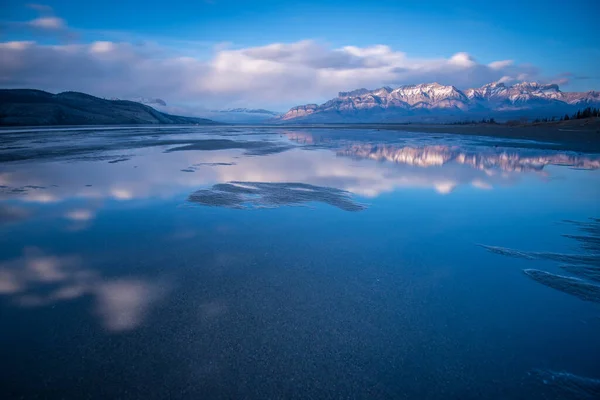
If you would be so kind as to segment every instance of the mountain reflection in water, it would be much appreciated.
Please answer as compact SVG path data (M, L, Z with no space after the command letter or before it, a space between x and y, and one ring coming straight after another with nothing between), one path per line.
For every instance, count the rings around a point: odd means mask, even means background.
M170 134L163 147L156 146L164 140L154 137L150 147L142 140L124 143L127 153L119 149L119 142L134 135L123 136L111 131L106 140L117 137L116 144L104 146L116 150L95 152L97 137L88 140L95 146L87 150L84 140L77 150L88 155L78 161L64 162L50 158L51 152L45 153L44 161L17 164L5 163L0 169L0 199L17 199L37 203L53 203L70 197L95 199L108 198L124 200L157 196L170 197L185 191L189 192L216 184L237 181L284 183L294 182L336 189L371 198L397 189L431 187L441 194L448 194L458 187L468 185L478 189L491 189L497 186L513 185L529 172L544 179L551 178L552 174L546 167L563 166L591 170L600 168L600 155L548 150L493 147L465 139L445 140L456 143L446 145L436 144L428 145L432 140L412 136L404 141L390 135L390 141L403 141L411 144L381 142L386 138L377 135L377 143L369 143L373 138L365 133L364 138L345 138L342 134L294 132L288 130L283 138L262 132L253 135L253 141L236 145L232 133L228 133L227 147L197 146L210 141L196 136ZM248 143L260 143L261 134L266 139L265 146L287 150L282 152L247 153ZM296 140L295 146L286 145L287 140ZM137 143L140 147L132 150L133 143ZM373 160L377 163L359 162Z
M465 165L481 170L487 170L498 169L502 171L514 172L541 171L546 165L559 165L585 169L600 169L600 156L585 156L563 153L537 154L530 152L521 152L514 150L510 151L506 150L495 151L489 148L480 148L476 150L466 150L456 146L443 146L439 145L418 147L401 147L390 145L356 144L337 152L338 155L384 161L422 167L440 166L450 163Z

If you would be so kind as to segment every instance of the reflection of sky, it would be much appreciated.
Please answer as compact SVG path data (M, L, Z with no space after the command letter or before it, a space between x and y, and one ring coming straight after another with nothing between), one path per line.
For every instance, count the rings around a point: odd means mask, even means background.
M302 146L284 152L258 156L246 156L243 150L185 151L165 154L165 146L137 149L128 149L125 156L120 149L98 153L89 161L56 161L10 163L0 166L1 198L40 203L49 203L73 198L130 200L137 198L168 198L180 193L219 182L238 181L269 182L297 182L343 189L362 196L375 197L382 193L409 188L430 188L441 194L448 194L458 187L465 186L484 189L517 184L522 175L529 174L543 180L551 179L547 171L547 165L563 165L596 170L600 165L600 157L541 150L463 146L458 141L452 145L429 145L430 137L421 143L412 136L408 144L386 144L381 142L381 135L376 143L354 142L335 138L328 140L320 135L318 147L310 134L287 130L286 136ZM69 218L81 221L90 218L90 210L74 210L69 213ZM110 159L120 161L111 164Z
M35 307L52 306L60 302L73 300L85 296L91 296L94 300L94 311L101 319L102 325L110 331L124 331L136 328L142 321L150 306L156 299L162 290L159 284L140 278L130 278L110 279L102 278L98 272L83 266L79 256L58 256L48 255L36 248L27 248L23 256L0 263L0 295L8 296L15 305L28 308Z
M226 182L298 183L344 190L354 195L367 198L369 209L387 208L391 201L420 213L428 207L436 207L442 197L473 205L483 201L491 204L522 199L525 207L531 206L531 190L557 204L576 194L576 201L589 207L589 200L600 195L599 186L585 183L597 179L596 169L600 166L600 157L556 151L485 146L473 139L447 137L422 139L412 134L391 136L387 142L385 134L372 131L363 137L356 130L350 133L322 130L313 134L310 130L273 132L257 130L235 132L224 128L216 128L199 136L186 131L175 130L159 140L184 140L176 145L148 145L147 138L156 136L154 131L145 129L109 130L105 132L72 130L52 141L48 137L53 131L47 131L37 140L34 132L25 135L22 144L13 135L12 146L26 145L29 149L38 140L46 152L43 160L28 160L0 164L0 229L13 229L23 222L48 224L50 231L59 227L72 234L93 230L99 213L127 203L135 211L138 202L170 203L174 200L181 204L188 195L199 189ZM104 277L94 264L86 265L81 255L46 255L40 250L26 250L35 243L23 242L24 254L12 252L0 267L0 291L21 306L42 306L86 296L94 299L94 313L100 317L104 327L116 331L130 329L139 325L150 306L164 290L158 288L155 280L137 276ZM233 140L294 143L287 151L255 155L247 154L244 149L165 152L187 141L225 138ZM76 135L86 135L73 148L77 151L64 151ZM107 150L94 150L103 139L114 138ZM141 149L131 145L131 140L143 143ZM569 166L589 170L582 171L565 168ZM195 231L185 228L186 235Z
M94 152L78 141L79 150L15 162L0 163L0 335L0 358L14 360L5 382L38 391L41 376L46 387L72 387L61 377L81 376L81 390L95 391L98 376L124 377L146 387L158 359L164 367L159 384L148 388L162 397L194 387L193 398L217 392L236 398L227 379L241 376L256 388L268 380L314 382L320 393L331 388L330 381L356 385L358 391L377 383L392 398L408 389L415 399L434 382L446 392L461 395L466 384L485 398L494 398L490 383L500 381L505 398L522 398L522 382L531 368L546 366L593 376L599 351L597 307L533 282L520 271L526 267L564 274L542 260L504 259L488 252L475 244L488 244L527 251L577 254L578 248L561 234L578 233L561 219L583 220L600 214L597 156L527 148L485 146L480 140L440 136L422 138L375 131L294 131L290 149L262 155L248 154L245 148L164 152L205 137L289 143L290 135L250 131L240 139L234 131L208 135L178 134L178 145L129 147L127 136L117 130L122 146ZM247 210L202 206L189 201L191 193L209 193L215 184L236 181L235 187L268 188L259 193L270 207ZM343 189L361 209L341 207L325 188ZM250 197L250 203L261 205L261 198ZM312 201L306 191L322 196ZM339 370L351 383L335 375Z

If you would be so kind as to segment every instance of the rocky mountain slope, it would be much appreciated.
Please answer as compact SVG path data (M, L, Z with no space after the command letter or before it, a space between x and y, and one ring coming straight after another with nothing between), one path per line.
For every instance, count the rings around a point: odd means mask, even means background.
M163 124L215 124L216 122L208 119L177 116L160 112L149 106L135 102L122 100L106 100L82 93L76 92L66 92L54 94L38 90L20 89L0 89L0 125L11 126L68 125Z
M446 86L436 83L402 86L398 88L384 87L374 90L360 89L349 92L340 92L337 97L321 105L310 104L294 107L275 121L284 122L370 122L443 121L462 120L479 116L489 117L493 116L507 119L518 115L539 116L556 115L589 105L600 105L600 92L594 91L578 93L561 92L558 85L526 82L510 86L496 82L481 87L462 91L453 86Z

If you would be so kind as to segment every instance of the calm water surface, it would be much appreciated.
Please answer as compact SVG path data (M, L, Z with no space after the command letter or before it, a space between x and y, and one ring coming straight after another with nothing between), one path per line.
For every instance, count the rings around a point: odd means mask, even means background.
M0 135L0 357L3 361L0 398L131 398L234 398L527 399L600 398L600 289L598 285L600 214L600 155L557 150L553 144L463 136L352 129L301 129L222 127L110 128L3 131Z

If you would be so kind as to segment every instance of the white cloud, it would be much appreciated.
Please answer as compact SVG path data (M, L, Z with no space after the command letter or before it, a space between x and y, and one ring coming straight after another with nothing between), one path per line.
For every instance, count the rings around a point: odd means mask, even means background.
M466 68L470 68L477 65L477 63L472 56L464 52L460 52L462 53L457 53L450 58L449 63L461 67ZM504 63L504 61L499 61L492 64Z
M24 50L28 48L30 46L35 45L35 42L29 41L9 41L11 42L6 42L0 43L0 49L13 50Z
M98 41L93 43L89 46L89 51L92 53L108 53L115 50L117 46L113 43L108 41Z
M28 22L29 25L35 28L43 29L56 30L61 30L67 28L64 20L60 18L56 17L40 17L35 19Z
M497 81L499 83L510 83L514 81L515 79L512 77L508 76L504 76Z
M0 44L0 84L6 87L30 87L53 91L76 90L106 97L161 97L172 103L192 102L210 107L217 107L229 105L272 106L276 107L323 101L335 96L338 91L346 91L361 87L373 88L385 85L394 86L435 81L464 88L478 86L492 81L515 79L521 80L535 78L538 72L533 66L515 64L508 60L481 64L472 55L462 52L447 58L413 58L404 53L383 45L364 47L348 46L336 49L315 41L303 41L292 43L276 43L264 46L239 49L217 47L211 59L178 56L168 48L148 44L134 45L129 43L104 41L85 44L47 45L28 42L9 42Z
M502 61L497 61L489 63L488 65L490 68L495 70L500 69L504 69L514 65L514 61L512 60L504 60Z
M567 77L559 77L549 81L548 83L559 85L564 85L569 83L570 81L571 80Z
M39 4L31 3L33 4L29 4L26 6L34 10L35 10L41 14L49 14L53 13L53 8L47 5Z
M53 8L47 5L39 4L28 4L27 7L35 11L38 15L36 18L26 21L14 21L6 23L9 28L13 29L17 32L24 30L28 30L32 33L39 36L40 35L46 39L57 39L60 41L71 41L77 37L77 35L74 30L70 27L64 19L55 15Z

